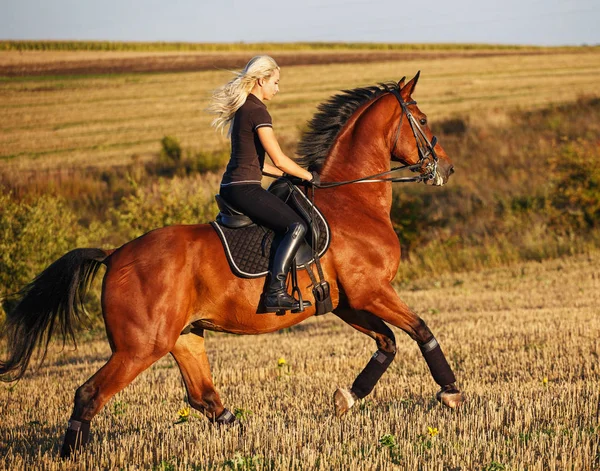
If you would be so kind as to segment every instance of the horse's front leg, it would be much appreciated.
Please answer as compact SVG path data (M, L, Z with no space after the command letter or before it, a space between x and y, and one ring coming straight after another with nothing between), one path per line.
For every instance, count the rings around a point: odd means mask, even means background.
M393 360L396 353L396 346L394 334L382 320L368 312L355 310L348 305L343 297L333 313L352 327L374 339L378 348L365 367L357 377L350 389L342 388L337 389L334 395L334 404L337 416L344 414L353 406L356 400L366 397L373 389Z
M362 292L347 293L349 303L352 308L370 312L386 322L399 328L406 332L412 339L416 341L434 379L441 388L435 397L442 403L448 407L453 408L461 404L464 400L463 394L456 385L456 378L442 351L440 346L433 334L424 321L409 308L398 296L391 284L385 283L370 291L362 290Z

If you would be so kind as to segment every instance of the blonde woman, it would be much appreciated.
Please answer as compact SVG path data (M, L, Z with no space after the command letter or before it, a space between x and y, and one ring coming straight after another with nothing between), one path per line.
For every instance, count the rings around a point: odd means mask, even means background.
M255 222L271 229L282 236L274 257L264 302L267 312L299 309L299 302L287 293L286 279L294 257L304 238L307 228L301 217L280 199L263 189L261 185L262 172L280 176L285 173L318 184L318 174L307 171L283 153L274 134L271 117L264 102L272 99L279 91L280 68L270 56L257 56L250 60L242 72L224 86L215 91L209 111L217 115L212 124L219 131L228 126L231 140L231 156L221 182L220 194L227 202L247 215ZM265 152L270 156L274 166L265 162ZM304 306L311 305L304 300Z

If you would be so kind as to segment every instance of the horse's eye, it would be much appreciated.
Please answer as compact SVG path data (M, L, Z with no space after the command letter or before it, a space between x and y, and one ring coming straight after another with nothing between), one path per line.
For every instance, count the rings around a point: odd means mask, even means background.
M427 124L427 120L426 118L422 118L421 120L420 118L420 124L424 126Z

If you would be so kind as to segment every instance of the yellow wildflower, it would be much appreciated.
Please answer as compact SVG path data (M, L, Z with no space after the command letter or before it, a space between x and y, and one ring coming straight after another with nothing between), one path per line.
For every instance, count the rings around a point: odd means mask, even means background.
M178 412L179 417L184 419L189 417L190 413L190 409L188 408L181 408Z
M427 429L429 436L433 438L434 437L439 434L439 431L437 427L429 427L428 425Z
M544 377L542 380L543 385L547 385L549 381L547 377Z
M287 364L286 360L282 357L280 358L279 358L277 363L278 367L282 367L286 365Z

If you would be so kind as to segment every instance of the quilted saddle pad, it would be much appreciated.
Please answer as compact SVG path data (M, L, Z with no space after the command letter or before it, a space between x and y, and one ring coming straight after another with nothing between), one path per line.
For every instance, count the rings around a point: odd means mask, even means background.
M255 224L241 228L234 229L221 225L217 220L210 223L221 239L230 267L235 275L245 278L258 278L268 275L270 260L275 252L279 238L268 228ZM324 217L317 207L314 207L315 235L317 242L317 253L319 257L323 256L329 247L330 239L330 232L328 224ZM312 203L298 188L287 197L288 204L302 216L310 228L310 219ZM305 243L301 246L296 255L297 269L303 269L314 261L311 248L312 238L309 230L305 239Z

